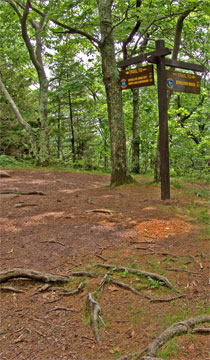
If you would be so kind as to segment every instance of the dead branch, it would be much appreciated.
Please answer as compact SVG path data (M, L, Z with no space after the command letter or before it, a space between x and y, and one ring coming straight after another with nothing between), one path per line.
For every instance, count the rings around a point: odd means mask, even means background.
M29 279L45 282L58 282L67 283L73 280L71 276L54 274L49 273L45 273L29 269L18 268L14 268L12 269L6 270L2 272L0 272L0 283L2 283L15 278L31 278Z
M86 282L82 281L84 282L81 282L75 290L71 291L67 290L68 289L63 289L63 292L59 294L62 295L66 296L73 295L74 295L78 293L83 291L84 287L86 286Z
M17 293L25 293L25 291L24 290L16 289L18 288L8 287L2 287L1 285L0 290L1 291L5 291Z
M180 335L188 333L189 328L193 327L197 324L208 322L210 322L210 315L200 315L196 317L185 320L181 322L174 323L173 325L168 328L162 333L151 343L145 348L133 354L129 354L118 359L119 360L163 360L156 357L158 351L171 337L176 336L180 336ZM140 357L146 353L147 356Z
M103 213L111 215L112 213L112 211L108 209L93 209L91 210L87 210L84 212L89 213L94 212L99 213Z
M99 304L94 298L94 292L88 294L88 300L90 311L91 326L97 343L100 344L101 344L101 342L98 329L98 319L101 315L101 308Z
M107 269L111 269L114 271L116 271L121 272L119 271L124 271L137 275L143 276L150 277L154 279L162 282L169 288L175 291L179 291L178 290L174 288L174 287L167 278L163 276L158 274L140 270L124 267L116 267L115 265L103 264L98 264L97 267L102 267Z

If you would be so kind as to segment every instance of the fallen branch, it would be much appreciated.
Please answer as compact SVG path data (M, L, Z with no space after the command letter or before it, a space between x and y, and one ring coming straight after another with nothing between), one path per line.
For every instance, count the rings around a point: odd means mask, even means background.
M94 212L99 213L103 213L111 215L112 213L112 211L107 209L93 209L91 210L87 210L84 212L89 213Z
M115 265L103 264L98 264L97 267L102 267L108 269L112 269L113 271L117 271L119 272L124 271L137 275L143 276L150 277L154 279L162 282L169 288L175 291L179 291L178 290L174 288L174 287L167 278L163 276L158 274L140 270L124 267L116 267Z
M14 268L12 269L1 272L0 273L0 283L2 283L15 278L28 278L39 281L46 282L58 282L67 283L72 280L72 276L53 274L49 273L45 273L33 270L20 268Z
M98 320L99 316L101 319L101 308L99 304L94 298L94 293L89 293L88 295L88 299L90 311L91 326L97 343L100 344L101 344L101 342L98 329Z
M161 334L151 343L145 348L138 352L124 356L118 359L119 360L163 360L156 357L158 351L171 337L176 336L180 336L180 335L188 333L189 328L193 327L197 324L208 322L210 322L210 315L199 315L199 316L185 320L181 322L174 323L173 325L168 328ZM148 356L140 357L144 354Z

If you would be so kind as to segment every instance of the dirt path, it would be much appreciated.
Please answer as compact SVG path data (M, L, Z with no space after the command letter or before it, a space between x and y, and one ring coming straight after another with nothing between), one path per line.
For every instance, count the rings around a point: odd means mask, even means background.
M177 199L166 202L159 201L159 187L142 181L137 185L125 186L114 189L108 188L109 176L101 175L33 170L11 170L11 178L1 178L1 270L19 267L60 274L68 274L79 269L91 270L96 263L106 263L135 268L166 275L186 297L168 303L150 302L144 297L140 297L113 284L108 284L100 298L105 326L100 327L101 345L96 344L89 322L86 306L87 293L99 287L100 279L89 279L87 289L81 293L70 297L63 296L59 298L59 291L37 291L42 284L28 280L12 280L6 284L26 291L21 293L3 291L1 295L2 315L0 331L1 342L0 359L5 360L35 359L42 360L73 359L77 360L100 359L107 360L116 359L122 354L134 352L144 347L170 324L207 311L207 291L209 283L208 247L207 238L201 235L198 225L190 221L183 209L193 200L176 191L172 195ZM206 360L210 358L207 337L202 335L187 335L172 341L169 359L184 360ZM159 298L175 296L156 281L136 279L136 287L152 298ZM118 276L125 282L131 283L131 277L125 273ZM76 288L82 279L78 279L71 287ZM100 275L104 277L105 271L100 270Z

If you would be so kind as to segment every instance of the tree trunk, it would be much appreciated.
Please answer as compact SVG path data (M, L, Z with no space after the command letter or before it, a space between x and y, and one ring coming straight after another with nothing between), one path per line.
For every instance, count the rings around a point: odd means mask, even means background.
M75 141L74 128L73 113L72 108L71 93L69 89L68 91L69 108L70 120L71 136L72 152L72 158L74 164L76 160L75 145Z
M58 115L57 124L58 128L57 145L57 156L59 160L61 157L61 103L60 96L58 96ZM60 80L59 82L59 88L60 86Z
M29 141L31 145L31 150L34 157L36 159L38 152L35 135L31 126L24 120L17 107L7 90L4 85L0 76L0 88L8 101L20 124L25 128L29 138Z
M43 14L38 25L34 20L29 19L31 5L29 0L27 0L26 4L24 8L23 15L21 15L18 9L15 5L10 4L15 10L20 19L22 32L22 36L27 48L31 60L36 70L38 75L40 88L39 97L39 108L40 136L40 147L38 161L39 164L44 166L49 164L50 155L49 150L49 129L47 112L48 104L48 82L44 67L42 55L43 48L42 39L42 32L43 28L47 15L48 14ZM28 33L28 24L27 20L29 20L29 23L35 32L35 47L32 43Z
M118 69L116 64L113 33L112 24L112 14L111 12L112 0L97 0L100 21L101 39L100 49L102 58L102 63L103 79L105 86L107 99L109 124L111 145L111 185L115 186L127 183L132 181L132 177L127 174L126 148L126 143L124 123L123 114L122 93L120 85L119 74Z
M49 164L49 131L47 110L48 106L48 81L46 77L42 75L42 76L43 77L39 76L40 87L39 106L40 131L40 140L39 161L40 165L44 166Z
M137 174L140 173L140 166L139 162L140 150L139 152L140 138L139 134L140 132L140 128L139 109L139 88L135 88L137 89L132 89L133 97L133 122L132 127L133 131L132 148L132 171Z

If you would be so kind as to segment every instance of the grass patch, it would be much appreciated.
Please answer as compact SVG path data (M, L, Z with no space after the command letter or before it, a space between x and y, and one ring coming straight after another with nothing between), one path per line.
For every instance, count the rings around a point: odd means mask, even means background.
M163 359L169 359L169 357L176 355L180 352L181 348L179 344L178 345L177 340L178 339L174 338L168 341L158 353L158 357L162 358Z

